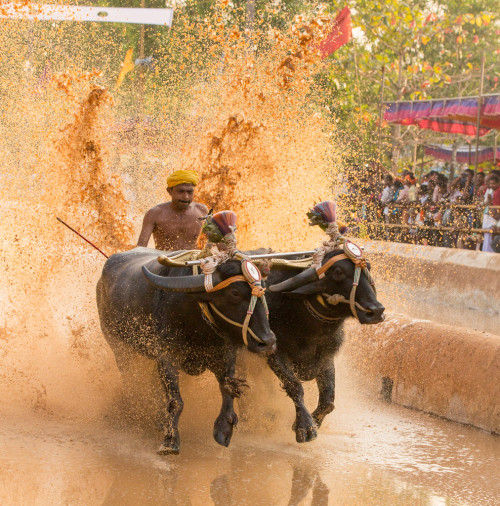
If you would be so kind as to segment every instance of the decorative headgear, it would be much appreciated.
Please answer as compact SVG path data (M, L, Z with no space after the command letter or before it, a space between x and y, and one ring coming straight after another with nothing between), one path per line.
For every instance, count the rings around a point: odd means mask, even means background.
M231 252L236 249L236 235L235 237L237 216L233 211L226 210L218 212L212 215L208 215L205 220L202 230L205 234L211 243L227 243Z
M320 266L325 254L338 248L344 243L345 239L343 238L336 220L336 214L337 206L335 202L331 201L324 201L314 206L307 214L310 226L319 226L329 237L329 241L324 241L313 256L313 266ZM346 231L346 227L343 225L343 231Z
M189 170L177 170L170 174L167 178L167 187L170 188L182 184L192 184L195 186L199 183L199 176L195 171Z

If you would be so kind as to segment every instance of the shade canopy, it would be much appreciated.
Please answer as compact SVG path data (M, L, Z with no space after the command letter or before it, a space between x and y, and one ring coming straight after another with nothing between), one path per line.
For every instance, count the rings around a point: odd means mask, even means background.
M453 156L453 150L452 146L446 145L429 145L425 147L425 154L441 160L451 161ZM456 159L457 163L474 163L476 150L475 146L463 145L457 148L456 155ZM497 148L496 153L496 158L494 155L494 147L480 147L478 150L478 163L486 162L487 161L500 160L500 148Z
M384 114L384 118L387 122L408 125L416 125L424 129L428 129L440 132L475 136L477 131L478 97L465 97L461 98L393 102L385 104L387 108ZM500 94L482 96L479 136L485 135L492 129L500 129Z

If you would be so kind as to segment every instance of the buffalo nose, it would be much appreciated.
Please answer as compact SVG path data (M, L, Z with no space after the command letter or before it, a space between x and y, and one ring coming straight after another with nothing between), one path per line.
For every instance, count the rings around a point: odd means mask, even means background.
M277 347L276 342L276 337L274 333L270 331L270 333L266 335L263 339L264 343L263 345L264 349L264 353L269 354L273 354L276 350Z
M370 308L370 311L376 316L380 316L384 313L385 309L384 305L378 305L372 308Z

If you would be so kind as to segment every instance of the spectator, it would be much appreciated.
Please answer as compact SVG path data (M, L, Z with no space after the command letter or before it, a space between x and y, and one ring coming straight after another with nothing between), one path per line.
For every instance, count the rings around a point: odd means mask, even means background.
M482 200L484 193L486 189L485 180L485 174L482 172L478 172L475 177L474 180L474 189L475 193L474 194L475 200L480 201Z
M389 210L388 205L393 199L394 195L394 191L392 185L394 180L392 176L388 174L384 178L384 188L380 199L380 203L385 206L383 212L386 222L388 222Z
M488 190L485 192L484 199L485 208L483 214L482 228L487 229L496 225L497 221L493 215L497 215L497 210L490 210L488 206L500 206L500 178L495 174L490 174L487 179L488 186ZM492 243L492 233L485 233L483 242L482 251L487 252L493 252Z
M418 192L417 185L417 181L414 177L412 173L408 176L408 180L410 184L409 191L409 201L413 203L417 201L417 190Z

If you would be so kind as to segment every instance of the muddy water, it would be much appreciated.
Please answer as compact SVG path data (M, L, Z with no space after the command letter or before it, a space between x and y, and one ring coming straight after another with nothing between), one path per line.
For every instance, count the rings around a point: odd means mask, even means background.
M290 428L294 408L267 372L261 373L256 386L255 371L262 370L256 358L242 360L251 371L253 392L240 408L242 420L229 449L220 447L211 439L211 425L217 413L217 402L207 404L206 399L217 399L217 386L206 378L184 381L184 389L190 391L181 423L182 450L178 457L160 457L155 454L161 435L154 431L131 425L119 427L112 418L85 424L41 417L5 418L0 425L0 504L83 504L87 505L158 504L200 505L283 504L374 504L387 505L496 504L499 496L498 463L500 459L500 439L485 433L391 405L387 405L360 391L352 379L346 359L341 356L339 361L337 406L315 442L304 445L295 444ZM314 395L308 391L311 405ZM262 398L265 405L256 407Z

